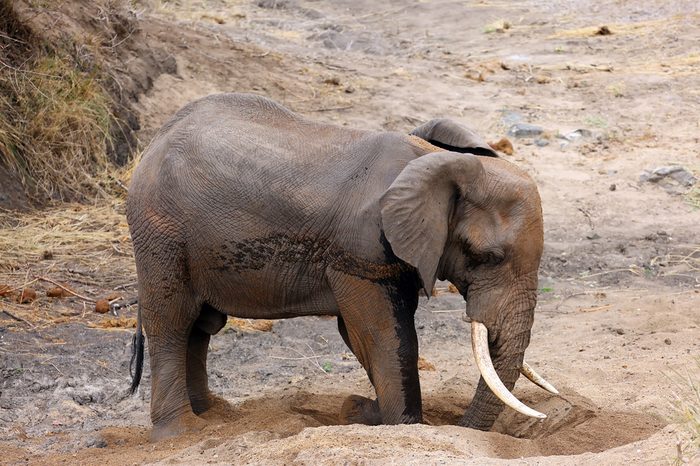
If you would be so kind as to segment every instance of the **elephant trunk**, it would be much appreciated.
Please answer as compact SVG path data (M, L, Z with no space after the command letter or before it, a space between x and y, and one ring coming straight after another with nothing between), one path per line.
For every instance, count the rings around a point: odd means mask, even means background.
M519 314L517 318L506 320L507 326L501 326L499 332L490 336L488 340L488 351L484 350L486 354L484 359L488 359L487 365L492 364L491 371L482 368L482 364L478 360L481 375L475 395L459 424L463 426L485 431L490 429L505 406L504 400L513 408L527 415L541 418L545 416L522 404L510 393L516 382L523 366L524 353L529 344L533 317L532 311ZM472 322L472 336L477 360L484 356L477 353L478 339L486 340L486 328L482 323ZM494 393L494 389L500 393L500 397Z

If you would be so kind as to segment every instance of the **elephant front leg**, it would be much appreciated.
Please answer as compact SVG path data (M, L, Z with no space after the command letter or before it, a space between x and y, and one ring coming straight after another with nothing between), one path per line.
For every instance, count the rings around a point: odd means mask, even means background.
M362 397L354 396L346 400L341 411L341 420L349 423L380 424L418 423L422 421L421 395L417 365L418 357L418 346L413 317L417 303L417 292L410 289L401 291L399 287L381 285L352 276L336 272L330 276L340 312L339 329L342 336L367 372L376 392L377 400L373 401Z

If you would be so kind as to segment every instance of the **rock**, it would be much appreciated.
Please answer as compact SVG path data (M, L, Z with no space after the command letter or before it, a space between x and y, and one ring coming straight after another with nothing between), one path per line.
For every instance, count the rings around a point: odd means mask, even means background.
M509 111L505 111L502 117L502 121L505 126L511 126L517 123L522 123L523 117L520 113L516 112Z
M490 142L488 143L491 148L497 151L499 151L507 155L513 155L514 151L512 143L506 138L502 138L496 142Z
M95 312L102 314L109 312L110 308L109 303L110 302L105 299L101 299L103 300L98 300L95 304Z
M575 141L584 138L588 138L592 136L592 132L586 129L578 129L573 131L562 136L560 136L568 141Z
M108 445L106 441L102 438L95 436L91 436L86 439L82 445L86 448L106 448Z
M600 36L612 35L612 32L607 25L602 25L595 33L595 35L602 35Z
M545 139L539 138L538 138L534 140L535 145L539 147L544 147L548 145L549 145L549 141Z
M670 338L666 338L664 341L665 344L667 345L671 345L672 343L671 339Z
M525 123L516 123L511 126L508 132L509 136L518 138L539 136L544 132L542 127Z
M256 3L257 6L264 9L287 9L290 5L290 0L258 0Z
M655 183L665 179L670 178L685 187L693 186L697 180L690 172L683 167L675 165L677 166L664 166L651 170L645 170L640 176L640 182L651 182Z
M616 191L616 183L615 185L614 183L610 185L609 188L610 191Z
M593 232L587 235L586 236L587 239L592 240L600 239L602 237L595 232Z

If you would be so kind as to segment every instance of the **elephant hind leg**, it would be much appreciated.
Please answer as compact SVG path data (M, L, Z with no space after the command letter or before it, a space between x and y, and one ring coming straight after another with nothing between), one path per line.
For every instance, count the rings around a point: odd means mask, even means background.
M191 293L182 288L170 288L164 297L156 296L144 293L142 300L143 323L148 339L151 373L151 419L153 424L152 439L157 440L174 436L184 432L200 429L207 424L193 413L187 389L187 366L188 342L191 330L197 317L197 304Z
M187 390L194 414L201 414L209 410L218 401L223 401L212 395L208 387L207 362L208 346L212 335L219 332L226 322L227 316L205 303L189 335L187 351Z

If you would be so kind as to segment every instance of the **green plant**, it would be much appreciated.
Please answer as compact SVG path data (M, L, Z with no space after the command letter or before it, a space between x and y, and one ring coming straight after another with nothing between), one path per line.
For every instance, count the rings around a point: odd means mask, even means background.
M320 365L324 372L328 373L332 372L333 366L331 362L327 361Z

